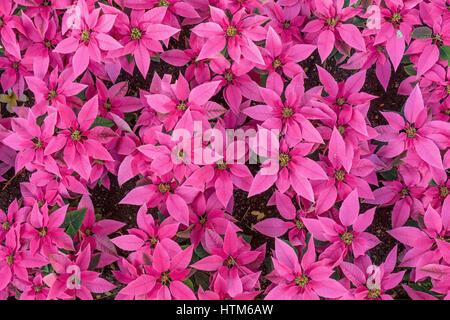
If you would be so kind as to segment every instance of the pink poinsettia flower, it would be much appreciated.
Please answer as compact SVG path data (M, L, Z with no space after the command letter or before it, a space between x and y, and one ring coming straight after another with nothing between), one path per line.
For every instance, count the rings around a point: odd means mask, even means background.
M26 32L24 35L32 43L27 47L24 59L32 60L33 66L34 76L41 79L44 78L48 71L49 66L56 68L63 69L63 62L60 55L52 51L62 39L62 37L58 30L55 20L46 20L36 17L33 20L29 18L25 12L22 12L22 19L23 27Z
M78 210L82 209L86 209L86 214L78 233L77 232L74 238L74 242L80 242L80 248L83 249L89 245L94 256L94 250L100 251L100 257L98 261L97 268L101 268L105 266L113 263L119 259L113 243L108 236L122 228L125 224L121 222L110 219L102 219L96 222L96 215L95 217L94 207L90 198L88 195L83 195L78 205Z
M261 170L256 175L251 185L249 192L249 197L263 192L269 188L275 183L278 189L281 193L285 193L291 186L296 193L310 201L314 201L315 197L310 180L327 180L326 172L314 161L306 156L313 153L315 149L314 144L310 143L300 143L293 148L289 148L283 139L280 145L279 154L276 160L279 164L279 170L271 174L267 174ZM267 159L262 166L270 166L275 159Z
M385 47L393 66L394 70L397 70L405 51L406 44L409 44L411 40L411 34L414 25L420 25L421 23L418 10L414 8L419 1L414 0L410 1L395 1L389 0L385 2L385 7L380 7L380 12L381 24L378 29L367 30L372 31L375 35L374 45L378 45L386 43Z
M16 225L7 232L4 245L0 246L0 290L2 290L15 278L23 280L28 280L28 273L27 268L39 268L49 263L48 262L47 258L38 253L33 255L29 250L25 250L20 243L20 226Z
M107 292L115 288L113 284L99 277L100 273L88 270L91 260L91 250L89 245L77 253L75 257L58 254L54 254L50 255L49 259L54 272L47 275L43 278L44 283L50 288L47 298L48 300L59 299L66 299L66 300L78 298L82 300L93 300L91 292L96 293L102 293Z
M29 221L23 226L22 237L26 239L30 239L30 250L33 255L39 252L45 256L56 253L58 252L58 248L64 249L70 251L74 251L73 241L69 235L65 233L64 229L60 227L63 224L66 214L68 206L66 205L49 214L49 209L47 204L43 204L41 208L36 201L29 215Z
M155 221L152 215L147 213L147 205L142 205L137 214L137 222L138 228L132 228L128 229L128 235L121 235L111 240L116 246L123 250L131 251L148 252L154 250L156 245L165 239L173 239L179 228L179 223L171 218L164 219L164 221L157 220Z
M214 59L210 63L210 69L217 75L213 77L213 81L220 81L220 86L223 87L223 96L233 113L237 115L240 113L240 107L244 97L250 100L257 101L261 101L258 84L247 74L254 66L246 58L242 58L239 63L235 62L231 63L223 57L218 57L220 58Z
M186 80L199 84L206 82L211 80L211 75L210 68L208 64L209 59L196 60L206 40L203 38L199 37L192 32L188 41L188 48L184 50L176 49L166 50L160 54L160 58L166 62L174 66L180 67L188 64L185 73Z
M159 41L168 41L173 35L177 34L180 30L171 26L163 24L163 20L166 14L167 7L163 6L146 11L142 10L132 10L129 18L122 11L118 18L121 23L119 28L117 28L117 33L120 37L119 41L124 48L119 51L121 56L131 54L133 54L136 65L144 78L146 78L149 69L151 57L157 56L157 52L163 52L164 50Z
M423 281L428 275L419 269L429 264L438 264L442 259L448 264L450 261L450 247L449 243L445 241L446 234L448 234L450 226L449 211L445 212L441 215L429 205L423 217L424 224L422 229L410 226L399 227L388 231L391 236L406 246L407 250L402 259L400 266L416 268L413 277L414 281Z
M42 273L37 273L39 274L35 274L27 280L16 279L18 280L14 282L14 286L18 288L21 292L20 296L20 300L46 300L50 289L47 287L43 281L43 277L44 277Z
M241 278L243 287L243 291L232 296L228 292L230 291L229 287L230 283L228 282L218 273L211 285L211 290L205 290L199 285L198 294L199 300L254 300L257 295L262 292L259 290L254 290L259 277L258 273L247 275Z
M50 73L46 82L34 76L25 78L29 88L34 94L35 98L35 104L32 109L37 116L43 115L49 109L54 108L61 115L65 113L69 109L68 105L73 104L80 104L80 99L74 96L78 94L88 86L74 82L76 78L70 69L65 69L60 75L57 68Z
M376 266L376 273L373 275L373 263L367 255L361 256L360 258L356 259L354 264L345 261L340 264L340 268L348 280L353 284L355 288L350 289L347 295L342 298L345 299L370 300L393 300L392 296L386 293L386 291L394 288L401 282L406 270L401 271L394 273L392 272L396 266L397 256L397 244L388 254L384 263L379 266Z
M124 118L124 113L132 113L142 108L143 106L139 99L135 97L126 96L128 89L128 82L119 82L108 88L106 86L102 80L98 78L96 80L96 86L95 88L92 82L92 77L87 81L89 86L86 92L86 98L89 99L98 94L99 110L99 115L105 118L113 120L117 120L117 117Z
M224 235L227 227L230 222L236 232L240 230L237 226L234 225L235 219L230 215L221 209L221 204L217 203L217 198L212 195L209 196L205 202L205 194L199 193L193 202L191 207L193 212L190 216L189 238L195 249L201 242L203 247L205 247L207 230L212 230L220 235Z
M52 170L46 170L38 168L30 177L30 182L38 187L43 187L49 184L52 185L53 189L56 189L59 195L65 198L72 198L70 192L77 194L89 194L89 192L84 184L80 182L79 177L74 176L74 170L69 169L66 167L59 167L59 172L52 172Z
M420 184L415 175L410 175L407 170L403 171L401 168L399 172L402 178L400 181L382 181L383 186L373 191L374 199L368 200L369 203L380 205L394 205L391 218L392 222L392 228L402 227L414 211L416 199L420 199L426 189L422 186Z
M389 126L378 126L377 130L380 134L377 138L377 140L389 142L380 148L378 155L392 158L400 154L406 150L417 155L430 166L437 169L443 169L443 165L440 150L449 145L449 141L450 124L442 121L432 120L427 116L427 109L424 104L421 92L419 86L416 86L409 97L405 104L404 111L404 118L399 114L392 112L382 112L383 116L388 120Z
M44 151L44 155L49 155L59 151L64 148L64 160L69 168L75 170L83 179L88 180L90 176L92 168L90 160L90 157L98 160L113 161L113 159L102 143L104 143L116 135L110 128L104 127L97 127L90 129L96 118L98 113L98 96L95 96L84 104L77 117L73 112L68 113L62 120L65 123L60 125L66 128L63 130L59 131L57 136L50 140Z
M262 12L272 19L267 24L274 29L277 34L281 37L283 43L293 42L296 43L302 41L300 29L304 22L306 17L299 12L306 7L301 5L300 1L292 5L281 6L279 3L270 1L265 4L262 11Z
M242 55L248 60L263 65L264 61L258 48L253 41L260 41L264 39L265 35L265 31L261 24L268 20L264 17L259 15L253 15L246 14L244 8L235 13L231 20L226 16L225 12L220 9L210 6L211 16L212 21L199 24L192 29L192 32L201 37L208 38L197 58L199 60L204 59L213 58L221 52L226 46L228 54L235 62L239 63Z
M145 204L150 208L158 206L160 210L165 213L166 212L178 222L186 226L189 226L189 216L188 203L191 203L198 191L191 187L178 184L173 178L172 174L169 173L161 177L155 177L150 184L137 187L127 194L124 199L121 200L121 204L141 205Z
M440 59L440 47L450 45L450 21L442 17L439 11L439 17L432 8L434 6L424 3L420 3L420 16L426 25L430 26L431 30L431 36L426 39L415 39L411 44L405 53L411 55L411 61L415 63L417 68L417 76L421 76L435 65Z
M280 134L284 137L289 146L293 147L303 140L309 143L316 143L320 144L324 143L319 131L313 126L309 119L314 119L318 116L312 106L311 99L314 94L317 94L319 88L313 88L305 93L304 90L302 75L298 75L286 86L284 102L280 97L283 85L275 91L267 88L260 88L261 95L266 105L260 105L252 106L243 110L243 113L256 120L263 121L261 126L269 130L279 130Z
M225 234L224 240L217 235L215 246L204 248L211 251L211 255L204 258L198 261L192 265L193 268L204 271L214 271L216 276L219 275L228 283L228 294L233 297L238 294L243 292L243 288L242 277L254 273L254 271L251 264L255 262L261 254L261 251L256 250L252 251L249 245L244 241L238 237L231 224L228 224Z
M302 210L297 211L290 198L286 195L276 191L275 194L275 200L277 208L281 215L286 221L279 218L267 218L255 224L253 228L258 231L267 236L277 238L282 236L288 231L289 242L295 247L300 246L305 246L305 242L307 231L303 222L302 219L307 217L307 213Z
M22 118L14 118L12 121L12 125L13 133L8 136L4 140L10 147L18 151L15 161L16 172L18 172L25 167L28 169L33 169L35 165L46 167L56 168L58 167L54 159L50 156L44 155L44 150L52 138L53 138L57 116L56 113L52 113L47 116L43 122L42 126L39 126L36 122L36 117L31 110L26 119Z
M359 51L365 51L366 49L364 40L358 28L354 25L350 23L343 23L361 12L359 8L349 7L343 8L344 1L336 0L331 0L324 2L315 0L315 6L314 15L319 18L312 20L306 24L302 31L309 34L307 36L312 39L316 39L319 54L322 62L330 55L335 45L340 52L345 55L349 55L351 47Z
M297 44L293 45L291 42L285 43L282 42L282 38L278 35L272 27L269 27L266 39L266 45L264 49L261 49L265 64L261 69L268 70L269 72L266 83L266 88L275 88L280 87L279 84L284 82L281 76L284 74L288 79L293 78L299 74L306 76L305 72L298 63L306 59L315 51L316 47L315 45L303 44Z
M188 286L182 282L187 278L191 270L188 266L191 260L193 249L192 245L183 250L174 242L167 239L157 244L150 259L151 265L146 264L142 266L144 272L131 281L117 294L117 298L123 299L152 300L197 300L196 296Z
M156 7L166 7L167 11L166 12L162 22L164 25L171 26L176 28L180 28L179 18L178 16L184 17L184 20L191 21L198 21L194 23L198 23L199 14L196 10L199 3L191 0L186 1L176 0L150 0L146 1L136 0L126 0L126 7L141 10L146 9L150 9Z
M0 83L4 92L10 89L15 93L17 97L22 97L25 89L25 76L31 75L32 68L31 61L23 60L21 56L17 58L13 56L6 51L6 56L0 57L0 69L5 69L2 73L0 79Z
M194 150L194 152L203 153L202 161L205 165L194 171L186 179L185 185L192 185L200 191L213 187L217 198L223 207L227 208L233 196L234 185L243 190L248 191L253 177L247 166L243 163L245 155L247 149L244 141L235 141L230 143L227 141L222 141L222 146L218 143L212 142L214 150L214 155L208 156L208 151L201 147L200 150ZM220 132L222 137L226 137L226 132L221 123L217 123L215 127L216 132Z
M369 250L376 246L380 242L377 237L364 231L371 225L375 212L375 208L369 209L364 214L359 215L360 208L358 194L354 189L343 202L339 211L339 216L335 219L320 216L316 219L304 218L303 221L309 232L317 239L321 241L329 241L330 245L322 252L320 256L321 260L326 259L334 266L339 265L351 252L356 259L363 255Z
M113 38L107 34L113 26L116 16L109 14L104 14L100 15L101 9L97 8L90 12L85 0L78 0L78 6L81 12L80 19L80 26L71 30L71 35L58 43L53 52L63 54L73 54L72 61L72 66L75 78L81 75L88 67L90 61L101 63L102 59L102 54L101 50L106 51L116 50L124 47Z
M264 300L319 300L319 297L330 298L337 298L341 297L346 293L346 289L336 280L329 277L334 272L332 268L321 261L316 261L316 252L313 238L311 237L308 243L308 248L299 261L299 257L291 246L282 240L278 239L275 240L275 248L272 259L274 270L266 276L272 283L266 290L267 294Z
M378 79L380 83L386 92L391 76L391 64L387 56L384 43L376 45L374 43L374 37L366 37L366 52L357 52L351 56L348 60L346 64L342 65L341 64L341 68L354 70L355 69L367 70L375 64L375 72ZM367 29L362 32L364 33Z
M26 208L20 208L16 198L13 200L8 207L7 213L0 209L0 222L1 226L0 231L0 242L4 241L10 229L23 223L26 219L28 213Z
M219 81L215 81L204 83L190 90L189 85L185 78L180 74L177 81L166 94L151 94L146 96L147 101L151 108L160 113L165 128L169 131L173 129L181 122L180 118L186 117L187 127L182 129L193 128L193 121L205 121L209 118L207 113L209 105L213 107L217 104L208 100L214 95L219 84ZM217 115L212 116L216 117Z

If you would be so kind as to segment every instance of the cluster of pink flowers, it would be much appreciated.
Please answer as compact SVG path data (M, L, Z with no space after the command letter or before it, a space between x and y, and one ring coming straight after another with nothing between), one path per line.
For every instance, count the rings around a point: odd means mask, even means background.
M0 0L0 73L2 112L0 119L0 182L6 182L7 172L27 172L29 180L20 184L21 198L13 201L5 212L0 210L0 299L85 299L113 290L115 299L393 299L390 289L402 288L411 299L450 299L450 51L450 2L443 0L374 0L369 8L357 0L107 0ZM92 200L92 189L101 187L107 195L113 178L121 185L132 180L138 183L119 203L138 206L135 227L98 215ZM272 193L266 206L276 206L276 215L260 219L252 228L266 237L267 243L254 247L235 216L235 190L242 190L250 198L268 191ZM384 111L372 101L378 97L362 90L372 69L385 91L391 79L391 72L403 67L409 75L399 83L398 94L408 96L400 112ZM369 253L380 243L378 235L368 232L378 208L392 205L390 235L398 242L380 265L374 265ZM276 132L276 142L271 148L253 144L251 139L225 138L230 130L256 133ZM314 56L317 49L319 58L313 72L322 85L312 87L300 63ZM340 69L355 70L345 81L337 82L324 65L334 59ZM150 88L140 88L135 95L128 94L135 81L120 81L126 75L151 79ZM372 126L368 119L368 110L379 109L387 125ZM171 64L177 72L160 76L150 66L160 63ZM255 155L261 161L254 172L248 165ZM175 137L177 132L187 132L188 142ZM104 272L107 268L114 274L106 280Z

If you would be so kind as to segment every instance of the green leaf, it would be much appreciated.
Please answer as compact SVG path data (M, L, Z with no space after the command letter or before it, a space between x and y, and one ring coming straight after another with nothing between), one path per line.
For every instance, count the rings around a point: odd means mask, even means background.
M158 62L160 62L160 57L158 56L156 57L151 57L151 61Z
M417 73L416 69L415 69L413 64L409 64L409 65L404 66L404 69L407 74L411 76L414 75L418 74Z
M195 251L196 255L200 257L198 258L202 258L201 259L207 256L208 256L208 254L203 248L201 244L199 244Z
M389 181L396 180L398 177L398 172L396 168L393 168L387 171L380 172L380 174L383 178L385 180Z
M243 235L241 235L244 240L245 241L249 244L251 243L252 237L251 235L241 234Z
M429 185L436 187L440 187L439 186L432 178L431 181L430 180Z
M85 207L84 209L74 210L76 211L67 212L65 219L61 227L66 228L67 228L66 233L72 236L73 237L80 228L84 220L87 210Z
M100 260L100 258L101 254L100 253L93 256L92 257L90 261L90 263L88 269L91 270L96 268Z
M260 77L260 86L265 88L266 86L267 79L269 74L262 74Z
M442 46L439 48L440 54L440 59L445 60L449 60L450 62L450 46Z
M414 39L418 39L423 40L431 38L432 34L432 30L429 27L425 26L420 26L422 27L418 27L411 33L411 37Z
M134 56L130 54L127 54L126 57L127 61L129 64L132 63L133 59L134 61Z
M210 279L209 275L204 272L200 271L197 271L193 276L195 283L203 288L203 290L209 290L210 281L208 280Z
M182 282L187 285L191 290L195 291L194 286L191 280L189 279L187 279Z
M95 120L90 129L91 129L95 127L101 126L102 127L107 127L111 128L115 123L111 120L98 116L97 116Z
M68 234L71 238L74 238L75 234L76 236L77 230L71 225L69 225L65 231L67 235Z

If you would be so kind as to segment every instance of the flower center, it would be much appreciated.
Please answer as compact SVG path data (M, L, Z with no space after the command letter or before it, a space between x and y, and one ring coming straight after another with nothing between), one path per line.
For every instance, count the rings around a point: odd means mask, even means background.
M79 130L75 130L71 135L71 139L73 139L75 141L80 141L82 136L80 131Z
M47 7L51 6L51 1L47 0L44 0L41 5L43 7Z
M290 22L291 21L288 20L284 21L283 28L285 29L289 29L290 27Z
M177 110L185 111L187 107L185 103L186 102L180 102L177 106Z
M32 143L33 142L35 146L34 145L34 149L36 149L36 150L41 148L43 147L43 143L38 137L34 137L36 138L32 139Z
M272 64L274 69L276 69L282 65L282 63L279 59L275 59Z
M449 189L445 186L441 187L440 188L439 193L442 198L444 198L448 195L449 195L450 192Z
M414 138L416 135L417 129L413 126L411 126L405 130L408 138Z
M343 126L338 126L337 129L338 131L341 135L345 133L345 127Z
M42 290L42 286L34 286L33 288L35 292L40 292Z
M166 0L160 0L158 4L159 7L163 7L163 6L167 7L171 4Z
M450 115L450 108L449 108L445 110L442 112L447 115Z
M335 27L337 24L340 18L338 17L336 18L328 18L326 21L327 24L333 27Z
M236 263L236 262L233 257L229 256L227 256L229 257L225 260L224 265L228 267L228 268L232 268Z
M354 237L353 236L350 232L346 232L342 234L341 235L340 237L343 242L347 245L351 245L352 242Z
M227 164L222 162L223 163L217 163L217 169L220 170L226 170L227 168Z
M381 294L381 289L377 289L376 288L372 289L369 289L369 292L367 296L369 298L374 299L378 298Z
M46 48L54 48L54 47L51 41L46 39L45 41L44 39L44 44Z
M206 219L203 215L199 221L199 224L202 225L206 223Z
M112 106L110 102L109 101L108 99L103 105L104 109L108 111L108 112L111 111Z
M346 174L344 170L341 169L334 172L336 173L334 175L336 180L341 181L345 180L344 179Z
M160 183L158 186L160 192L163 194L167 193L171 188L169 183Z
M407 195L409 195L409 191L408 188L405 187L401 189L399 193L402 195L402 199Z
M19 62L15 62L13 63L12 64L12 68L14 69L18 69L19 67Z
M399 23L402 19L402 15L401 17L400 13L394 13L391 18L391 22L394 23Z
M305 275L300 276L302 277L298 276L295 279L295 284L298 286L303 287L301 288L305 287L305 286L309 281L309 277Z
M42 237L46 236L48 231L47 227L43 227L45 228L41 228L39 231L40 238L41 237Z
M343 106L341 105L345 104L345 100L342 98L338 98L336 102L338 104L336 105Z
M297 229L300 230L304 229L305 227L304 223L300 220L296 220L295 224Z
M48 94L49 101L50 100L55 99L57 96L58 95L56 91L52 90L50 90Z
M226 81L231 82L233 79L233 74L229 72L227 72L224 76L225 80L228 80Z
M88 30L83 30L81 35L81 39L85 42L89 42L91 36L91 32Z
M10 223L7 221L2 224L2 228L7 231L10 229Z
M284 153L281 153L279 156L279 162L281 167L287 167L291 158L288 154Z
M170 278L169 274L170 276L170 271L166 271L162 273L160 278L161 282L163 285L167 285L171 282Z
M287 106L283 108L282 112L282 116L285 118L289 118L294 114L294 110L289 106Z
M130 36L132 40L137 40L141 39L142 35L142 33L140 29L138 28L132 28L131 30L131 34Z
M6 262L10 265L12 265L14 262L14 257L12 255L8 255L6 258Z
M226 35L230 37L234 37L237 33L237 30L235 26L228 26L226 33Z
M446 92L449 96L450 94L450 85L447 85L446 88Z

